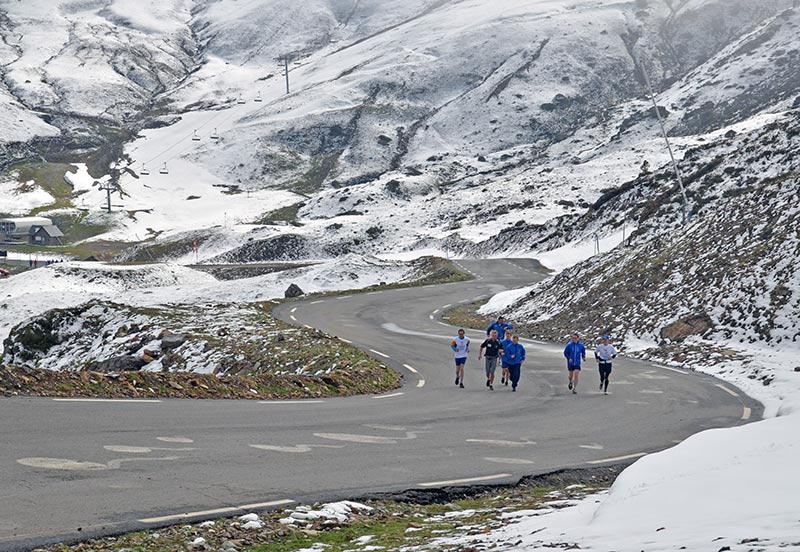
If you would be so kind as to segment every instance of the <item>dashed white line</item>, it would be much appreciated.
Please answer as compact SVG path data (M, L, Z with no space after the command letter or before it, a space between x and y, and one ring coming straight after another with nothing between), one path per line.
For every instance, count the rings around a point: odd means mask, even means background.
M386 358L390 358L390 356L386 354L376 350L372 349L370 349L371 352L376 354L382 357Z
M735 392L722 384L714 384L718 387L729 394L734 397L739 397L739 395Z
M649 453L639 453L633 454L617 457L603 459L599 460L589 461L586 463L591 464L599 464L603 463L614 462L631 459L638 458L645 456Z
M303 326L308 329L315 329L312 326L305 324Z
M169 521L173 521L199 517L211 516L245 510L258 509L276 506L292 504L294 500L285 499L267 502L231 507L220 508L216 509L183 513L159 517L139 519L139 523L161 523Z
M439 309L437 309L433 311L432 314L437 314L439 311Z
M314 301L308 304L313 305L323 303L324 303L324 300L317 300L319 301Z
M466 300L462 300L457 303L462 304L467 303L471 301L470 299L464 299Z
M78 402L123 403L159 403L163 401L154 399L113 399L91 398L53 398L52 400L56 402Z
M286 404L318 404L326 402L322 400L274 400L272 401L257 401L261 404L285 405Z
M395 397L400 396L404 394L403 392L397 392L399 393L395 393L386 395L380 395L374 396L371 398L376 399L383 399Z
M640 393L645 394L663 394L663 391L659 390L648 390L644 389L646 390L640 390Z
M469 478L423 483L417 485L421 487L428 487L449 486L477 482L486 481L511 477L513 474L502 473L504 474L499 474L486 476Z
M429 318L430 320L434 320L434 316L433 315L429 315Z
M446 309L452 306L451 304L449 304L442 306L441 309Z
M743 407L743 414L741 418L743 420L749 420L751 416L752 410L748 407Z
M437 321L437 323L443 326L449 327L449 324L444 323L439 321Z
M413 373L417 374L418 372L416 369L411 366L407 364L402 365L407 369Z
M343 342L348 344L352 344L352 341L349 340L341 337L338 337L339 340Z
M296 317L294 315L290 315L291 320L296 321L297 321Z
M372 292L369 292L368 295L380 294L384 292L381 291L376 291Z
M290 312L293 313L295 313L297 311L298 307L293 307L295 308L292 308Z
M687 371L674 368L665 366L660 366L660 368L685 375L689 374L688 373Z
M417 384L417 387L420 388L424 387L426 380L422 379L420 379Z

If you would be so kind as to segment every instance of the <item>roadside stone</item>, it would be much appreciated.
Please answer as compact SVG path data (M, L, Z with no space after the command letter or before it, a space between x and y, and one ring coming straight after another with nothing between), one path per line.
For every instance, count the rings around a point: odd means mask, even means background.
M176 390L181 391L184 389L181 385L174 381L169 381L169 386Z
M794 368L794 372L800 372L800 366L798 366Z
M301 296L305 294L297 284L293 283L285 290L285 298L296 298Z
M152 357L146 354L144 354L139 357L141 361L145 363L145 364L149 364L149 363L154 361L155 359Z
M182 334L168 333L163 336L161 340L161 346L162 350L170 350L175 349L179 347L186 342L187 338L186 336Z
M91 368L93 371L104 372L120 371L124 372L135 371L139 371L145 364L141 359L134 356L125 355L121 356L113 357L102 361L94 363Z

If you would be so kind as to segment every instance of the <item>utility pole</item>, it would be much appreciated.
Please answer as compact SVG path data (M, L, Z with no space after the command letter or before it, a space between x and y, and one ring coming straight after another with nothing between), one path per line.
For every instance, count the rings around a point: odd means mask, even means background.
M688 211L688 201L682 176L674 155L666 130L665 126L650 80L647 70L638 57L634 55L634 60L640 67L652 102L655 110L663 138L667 146L672 164L680 189L682 197L682 204L681 208L683 225L691 218Z

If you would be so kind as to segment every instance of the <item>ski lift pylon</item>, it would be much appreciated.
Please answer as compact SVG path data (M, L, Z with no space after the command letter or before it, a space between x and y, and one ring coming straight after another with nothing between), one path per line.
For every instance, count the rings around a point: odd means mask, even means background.
M166 162L164 162L162 167L159 172L161 174L169 174L169 173Z

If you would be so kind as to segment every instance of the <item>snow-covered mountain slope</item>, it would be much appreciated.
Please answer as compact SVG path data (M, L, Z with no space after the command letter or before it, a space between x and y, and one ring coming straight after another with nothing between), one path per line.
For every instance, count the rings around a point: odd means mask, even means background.
M411 2L320 0L300 4L283 0L130 2L126 0L33 2L3 4L3 84L8 93L7 108L27 106L28 134L53 134L45 119L63 130L60 137L21 143L71 163L86 162L95 141L109 150L100 161L120 152L125 135L139 135L125 146L115 215L87 217L107 239L133 241L238 224L230 239L250 240L248 223L273 222L270 212L293 205L303 228L275 226L259 234L300 233L334 251L392 251L431 246L463 250L521 222L544 224L559 215L584 209L609 189L635 177L643 160L656 168L666 161L633 57L650 72L680 150L725 125L738 124L752 116L791 107L797 75L795 32L798 16L789 0L720 0L623 2L607 0L489 1L416 0ZM106 195L91 184L102 175L102 164L93 157L82 193L71 201L97 213ZM289 96L275 58L292 55ZM27 150L8 133L9 160L24 157ZM105 124L122 130L111 139ZM491 239L479 251L491 251Z
M800 114L794 112L760 128L689 150L681 165L685 175L692 219L685 227L680 224L679 208L680 196L672 176L667 171L645 174L597 202L585 215L569 220L570 229L559 236L535 229L525 237L572 241L576 236L606 228L620 228L626 222L637 229L629 235L628 244L590 256L536 287L510 305L495 304L490 309L504 308L513 319L520 320L531 334L550 340L563 340L574 330L591 339L610 332L624 348L645 357L690 367L711 367L743 361L740 385L749 388L749 379L768 386L775 377L775 366L765 370L750 348L798 351L800 335L800 201L800 165L796 153L800 140Z

